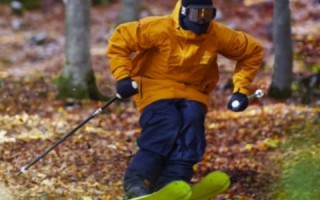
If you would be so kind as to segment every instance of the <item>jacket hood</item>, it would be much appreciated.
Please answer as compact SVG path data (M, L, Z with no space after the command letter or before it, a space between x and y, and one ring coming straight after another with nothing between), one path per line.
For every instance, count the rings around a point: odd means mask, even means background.
M171 14L174 20L175 26L177 28L183 28L180 26L179 19L179 14L181 7L181 0L178 0L172 12L172 14Z

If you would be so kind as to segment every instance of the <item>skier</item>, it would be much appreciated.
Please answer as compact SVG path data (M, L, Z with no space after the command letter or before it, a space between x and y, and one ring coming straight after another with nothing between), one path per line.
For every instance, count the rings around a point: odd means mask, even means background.
M193 166L202 159L206 144L204 123L208 105L210 92L214 89L219 77L218 72L217 53L237 62L233 76L234 90L227 108L236 112L245 110L249 104L247 96L250 92L250 84L253 80L263 58L263 49L260 43L250 35L233 30L213 20L217 11L210 0L179 0L170 16L161 16L147 17L137 21L122 24L118 26L109 40L107 51L113 76L116 80L116 90L119 98L128 98L133 96L138 109L142 112L139 121L141 128L141 134L137 140L139 149L127 169L124 176L124 188L126 199L147 195L162 188L169 183L179 180L189 183L193 175ZM230 103L237 99L240 104L234 109Z

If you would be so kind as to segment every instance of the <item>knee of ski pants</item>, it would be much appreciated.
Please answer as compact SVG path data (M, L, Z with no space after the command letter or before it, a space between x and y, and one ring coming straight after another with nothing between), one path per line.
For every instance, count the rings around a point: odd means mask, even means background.
M141 134L138 139L137 142L140 149L152 152L160 155L166 158L170 153L174 145L175 141L180 129L182 122L180 114L178 110L174 104L174 100L162 100L153 103L146 107L142 113L140 119L140 125L142 129Z
M202 104L198 102L189 100L184 100L179 108L183 123L178 136L176 140L174 148L170 156L169 160L180 160L187 161L195 164L201 160L205 150L206 144L204 123L206 112L206 107Z

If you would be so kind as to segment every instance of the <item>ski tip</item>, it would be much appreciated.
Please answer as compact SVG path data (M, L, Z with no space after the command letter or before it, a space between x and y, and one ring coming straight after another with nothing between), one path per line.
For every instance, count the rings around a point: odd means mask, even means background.
M176 188L178 192L179 191L186 191L191 190L191 187L187 182L178 180L176 181L174 181L170 183L165 186L166 187Z
M168 185L168 189L170 186L172 191L172 197L176 196L177 197L179 198L175 198L173 199L177 199L181 200L188 199L191 197L192 193L192 189L190 184L184 181L174 181L165 186L166 188ZM172 198L170 197L169 197L165 199Z
M140 197L135 198L129 200L186 200L190 198L192 193L192 191L191 186L187 183L183 181L174 181L169 183L159 190L151 194Z
M221 171L213 171L215 172L211 172L208 176L207 174L206 179L216 180L215 181L215 182L224 183L229 183L230 185L231 180L230 182L230 177L225 172Z
M229 188L230 184L230 179L228 175L224 172L220 171L215 171L210 173L193 186L192 191L192 195L190 199L188 200L199 200L210 199L224 192Z

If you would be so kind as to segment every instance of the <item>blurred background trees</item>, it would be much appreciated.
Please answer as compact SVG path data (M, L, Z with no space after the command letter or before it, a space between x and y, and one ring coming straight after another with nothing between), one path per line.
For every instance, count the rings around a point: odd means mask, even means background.
M280 1L274 0L273 28L273 39L275 59L274 62L274 70L271 85L269 89L269 95L276 98L287 98L291 96L291 87L293 76L292 72L293 64L293 55L291 35L291 17L289 5L289 0L282 0Z
M122 7L118 20L118 24L135 20L138 20L139 18L140 10L140 0L122 0Z
M65 44L65 64L61 73L56 82L58 89L58 98L94 99L96 100L103 99L97 88L94 73L92 69L90 57L90 18L90 12L91 0L83 0L79 1L69 0L66 3L66 21Z
M263 42L266 49L266 54L264 68L272 71L270 87L268 89L271 97L283 99L294 98L299 99L304 103L308 104L320 96L319 87L320 72L319 61L320 53L319 46L320 36L317 36L319 31L315 23L311 22L319 19L319 0L290 1L288 0L283 1L267 0L212 0L219 9L219 21L229 26L238 30L243 30L253 35ZM105 32L99 40L104 40L105 44L108 37L112 31L114 26L120 23L139 19L140 16L169 14L176 1L168 0L157 1L149 0L91 0L96 13L98 9L102 15L99 20L106 19ZM61 5L69 0L1 0L6 3L18 2L22 5L21 9L13 9L18 18L12 18L12 23L16 30L24 27L23 22L18 21L26 10L39 10L47 12L54 12L53 8L57 5ZM290 17L290 9L294 9L294 15ZM223 67L223 69L231 69L228 63L228 68ZM117 10L118 15L113 11ZM112 10L108 9L114 6ZM95 19L90 21L98 21Z

